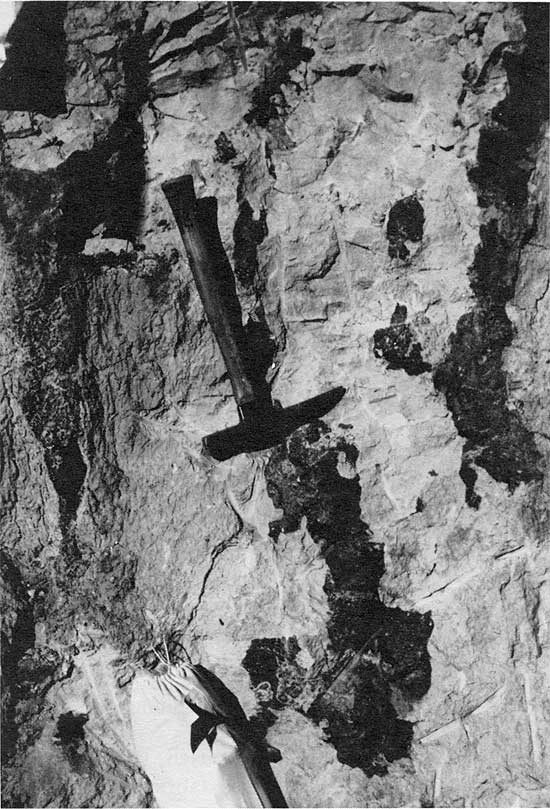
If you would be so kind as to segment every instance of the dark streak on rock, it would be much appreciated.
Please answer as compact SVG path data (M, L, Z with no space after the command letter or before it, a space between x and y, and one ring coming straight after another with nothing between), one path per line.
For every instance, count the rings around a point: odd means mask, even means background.
M87 714L78 714L72 711L59 715L57 723L55 738L56 742L60 745L72 768L77 772L84 774L86 768L87 752L87 746L84 726L88 721L89 718Z
M263 714L270 708L279 709L283 707L300 694L303 684L303 669L296 663L296 657L300 650L296 637L287 638L263 638L253 640L243 660L243 664L249 674L252 686L256 689L260 705L264 709Z
M252 644L243 662L257 690L264 681L272 687L263 691L268 697L259 700L264 714L280 707L280 693L284 692L290 705L320 723L327 723L327 735L336 748L340 762L360 767L369 775L386 773L388 763L409 754L413 726L398 717L394 704L396 692L405 705L420 698L429 689L431 672L427 643L432 627L430 616L386 607L379 598L378 589L384 570L382 547L371 541L371 533L361 517L359 476L342 478L337 469L340 456L353 466L359 456L356 447L342 438L334 438L322 421L297 430L283 445L273 451L265 471L269 496L284 515L271 525L271 534L275 542L280 533L296 530L305 515L310 535L319 545L331 572L325 586L332 614L328 626L331 645L327 665L312 676L297 666L295 648L288 649L281 639L257 639ZM304 692L314 695L304 707ZM287 685L281 689L281 676Z
M245 324L246 344L244 348L244 353L246 357L247 365L251 378L258 381L257 386L260 391L265 383L265 378L269 368L272 364L277 350L277 344L269 330L261 304L257 304L254 316L249 318Z
M269 143L266 140L265 147L265 160L269 175L276 181L277 177L274 163L273 158L272 150Z
M521 53L503 52L503 59L508 78L509 94L493 111L491 121L481 130L476 167L470 171L470 179L477 189L479 206L484 210L491 206L497 213L480 226L480 241L470 273L471 287L477 299L474 308L460 319L451 341L449 354L433 375L436 388L444 392L459 433L466 438L461 476L466 486L466 501L473 509L479 506L480 498L474 491L476 475L473 464L483 467L495 480L506 483L512 492L520 483L539 479L542 474L540 457L533 436L523 424L518 412L508 409L503 353L513 340L514 330L506 312L506 304L514 295L521 249L532 234L536 212L532 214L528 205L528 181L534 166L541 126L548 118L548 15L546 5L535 3L521 6L526 29L525 47Z
M410 92L404 92L394 91L389 89L386 96L387 100L397 103L412 103L414 99L414 95Z
M359 63L353 64L345 68L332 70L327 68L315 68L314 71L317 75L324 76L351 77L355 77L362 71L365 66L365 63Z
M150 63L150 67L152 71L156 70L163 64L173 60L177 62L190 54L194 52L200 52L209 47L213 47L222 43L226 37L229 26L229 19L212 28L210 32L199 37L186 46L169 51ZM162 44L166 43L178 36L173 30L175 23L171 27L166 38L164 39ZM200 9L197 13L202 19L204 16L204 12Z
M18 723L16 713L17 702L23 697L19 669L19 664L23 656L35 643L35 630L32 609L20 572L8 556L0 549L0 572L2 615L4 621L1 634L2 722L1 721L2 739L1 750L2 766L6 765L14 754L18 733ZM16 604L17 612L15 620L9 632L7 626L9 613L13 613Z
M465 500L468 506L477 511L481 502L481 498L475 491L475 486L478 476L470 460L467 456L463 456L459 474L465 486Z
M289 18L300 15L307 15L311 19L323 9L323 3L317 2L272 2L268 0L259 0L252 2L243 0L234 6L246 47L265 47L267 42L263 29L264 25L274 22L282 29Z
M389 214L386 233L389 244L388 251L390 257L405 260L410 254L405 242L407 240L417 242L422 240L425 219L423 208L416 196L412 195L396 202L392 207Z
M65 528L69 521L75 518L80 501L82 487L85 477L87 468L80 449L77 436L73 434L68 439L59 458L59 463L51 470L53 483L59 497L64 518L61 523Z
M249 375L254 384L258 396L269 396L269 388L266 378L267 371L272 364L277 350L279 346L270 331L266 319L261 298L265 285L265 279L260 275L257 249L268 234L267 221L267 211L262 207L257 218L246 196L246 180L247 164L240 166L237 196L239 211L233 230L233 258L234 274L240 284L249 292L255 292L256 304L245 326L245 344L241 347L246 360Z
M21 774L18 764L24 753L43 731L48 708L45 702L46 694L63 675L60 668L61 658L56 652L43 646L35 647L35 618L33 614L33 604L27 592L27 585L22 575L8 556L0 551L0 587L3 624L1 641L2 677L2 806L30 806L26 799L20 800Z
M0 220L18 258L18 273L13 277L11 290L15 302L14 323L28 354L23 370L21 405L28 421L44 448L46 464L59 498L61 528L66 530L75 516L86 468L79 444L80 426L78 365L84 338L86 304L88 292L85 279L65 261L55 259L55 251L50 242L59 215L56 205L60 197L59 180L52 171L38 176L31 172L9 170L3 173L0 203Z
M37 173L9 168L3 169L0 199L0 220L8 246L17 263L7 280L7 291L13 310L12 320L22 348L23 365L19 379L20 401L27 420L44 449L45 462L59 500L60 524L63 534L61 553L45 578L42 597L34 601L35 614L48 623L53 635L63 639L75 620L85 617L110 632L120 648L128 649L136 640L133 630L140 605L134 592L137 559L119 542L124 518L123 499L125 481L114 451L113 425L103 406L96 369L86 356L90 326L89 298L98 277L108 267L125 267L141 278L145 273L137 267L139 253L88 255L78 254L95 225L105 222L104 236L129 237L135 230L144 177L142 128L137 116L147 93L147 49L140 35L145 16L125 43L123 57L127 92L117 120L104 141L98 141L90 152L76 154L55 170ZM95 485L87 493L95 522L95 534L105 540L100 552L74 520L80 501L87 463L94 465ZM153 276L141 282L152 298L159 302L166 293L170 269L167 262L144 260L143 264ZM108 508L102 501L105 491L110 491Z
M279 108L285 106L284 99L281 94L281 86L289 81L290 72L298 67L300 63L311 60L315 51L302 45L303 33L299 27L291 31L288 39L281 37L277 39L274 53L267 68L263 82L253 91L251 108L245 116L246 123L254 123L266 128L271 120L279 117Z
M303 14L316 15L322 8L324 3L318 2L282 2L270 2L270 0L259 0L259 2L254 2L249 4L252 8L255 15L258 14L268 16L273 16L279 20L292 16ZM238 3L239 8L246 3Z
M58 225L57 238L60 251L67 253L77 253L83 250L86 241L98 225L104 224L103 234L106 238L135 239L141 215L142 197L145 180L144 151L144 134L140 113L141 107L148 97L148 38L141 33L145 20L143 16L134 32L123 46L122 61L126 85L126 95L117 119L104 140L98 143L89 151L72 153L62 168L64 194L61 204L63 214Z
M237 157L237 153L231 141L223 131L221 131L215 140L216 152L215 161L225 164Z
M171 23L166 34L163 38L161 44L164 44L175 39L184 39L195 26L204 21L204 10L199 6L196 10L178 19ZM181 10L185 10L185 5Z
M67 2L30 2L22 4L7 37L7 59L0 72L0 109L36 112L52 117L66 112L65 87L65 66L66 44L64 25Z
M239 211L233 232L234 246L233 258L235 274L240 283L244 286L250 288L256 279L258 271L257 247L264 240L268 232L266 223L267 213L263 208L260 212L259 217L255 219L253 210L247 199L242 199L239 204Z
M472 83L474 92L478 92L485 87L492 67L498 64L505 49L510 46L508 42L504 42L498 44L492 51L479 72L479 74Z
M376 330L374 334L374 355L379 358L383 358L388 364L389 370L404 369L408 375L418 375L431 369L431 365L423 361L420 344L414 341L413 335L410 325L406 323L407 311L406 306L402 306L398 303L392 316L390 326L385 328Z

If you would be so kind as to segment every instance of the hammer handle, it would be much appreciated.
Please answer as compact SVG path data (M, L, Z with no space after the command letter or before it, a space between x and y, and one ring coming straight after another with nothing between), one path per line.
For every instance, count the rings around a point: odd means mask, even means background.
M162 188L171 208L186 250L191 270L207 317L223 356L236 401L238 406L254 403L257 397L247 371L244 352L245 338L241 309L237 295L234 277L220 237L217 221L217 201L213 197L196 200L192 175L186 175L163 183Z

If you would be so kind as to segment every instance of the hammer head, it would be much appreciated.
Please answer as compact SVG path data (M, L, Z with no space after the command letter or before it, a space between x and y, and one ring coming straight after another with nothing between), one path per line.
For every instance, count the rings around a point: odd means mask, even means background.
M263 450L279 444L290 434L299 427L321 417L331 410L341 399L347 390L340 386L331 390L284 409L269 402L256 401L248 405L243 405L239 408L241 417L240 423L205 437L202 442L206 453L216 460L223 461L241 453Z

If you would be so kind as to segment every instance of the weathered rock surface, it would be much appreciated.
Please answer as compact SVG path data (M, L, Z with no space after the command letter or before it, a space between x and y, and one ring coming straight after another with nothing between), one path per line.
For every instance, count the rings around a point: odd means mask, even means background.
M519 10L507 3L236 3L233 21L225 4L161 2L28 3L0 76L2 304L0 399L3 616L4 806L151 806L154 798L132 750L127 688L137 667L154 665L153 648L185 649L222 678L284 756L274 768L291 806L547 806L550 799L549 477L549 309L547 98L547 9L540 3ZM330 414L271 451L216 464L201 455L201 436L237 421L229 381L191 278L185 252L159 184L185 172L193 175L198 194L217 197L221 237L234 266L253 353L283 405L341 384L348 394ZM40 5L42 36L52 36L51 72L31 73L41 42L25 33Z

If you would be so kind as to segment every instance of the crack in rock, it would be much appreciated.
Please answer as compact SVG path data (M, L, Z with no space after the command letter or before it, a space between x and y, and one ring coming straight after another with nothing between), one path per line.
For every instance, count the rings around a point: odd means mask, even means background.
M398 303L392 316L390 326L385 328L376 330L374 334L374 356L382 358L387 362L389 370L404 369L407 374L415 376L431 370L431 365L423 361L420 342L415 342L410 325L406 322L407 314L407 307Z
M14 22L7 36L7 59L0 72L0 107L4 110L21 110L40 113L52 117L66 112L65 87L65 60L67 48L64 27L67 2L49 2L26 2L21 4Z
M475 492L476 473L472 465L484 468L494 480L506 483L511 492L521 483L540 480L542 476L541 458L532 433L525 427L517 411L510 410L507 404L506 375L503 366L503 353L512 342L515 331L506 311L506 304L514 295L521 249L529 240L533 225L528 206L528 186L541 126L548 118L548 15L541 3L521 7L526 29L525 47L521 53L504 52L503 59L509 86L508 96L493 109L490 120L481 131L476 165L470 172L470 180L475 185L484 220L480 228L480 242L470 272L470 281L476 300L473 310L462 316L451 339L449 353L433 374L435 387L444 393L459 434L466 438L460 475L466 485L466 503L473 508L478 508L481 499Z

